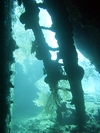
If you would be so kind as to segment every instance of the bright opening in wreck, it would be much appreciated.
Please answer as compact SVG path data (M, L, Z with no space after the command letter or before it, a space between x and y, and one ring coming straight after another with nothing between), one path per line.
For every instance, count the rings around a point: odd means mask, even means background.
M35 58L35 53L33 48L32 50L32 44L35 43L35 38L34 33L30 30L25 30L24 28L25 24L24 26L19 20L20 15L24 12L23 4L19 7L15 1L14 3L14 14L12 17L12 21L13 37L17 44L19 48L14 51L13 55L15 59L15 70L14 69L14 64L12 67L13 71L15 71L15 79L13 79L14 81L15 86L14 95L14 102L12 114L12 121L23 119L24 120L31 118L33 116L35 116L40 113L43 109L42 107L40 110L36 107L32 101L34 100L36 104L40 105L44 105L44 103L42 103L48 100L43 97L44 96L39 93L41 89L43 91L40 87L39 91L38 88L39 87L43 85L43 80L44 79L40 80L45 72L45 69L43 72L43 63ZM77 50L79 62L79 65L83 67L85 71L85 74L82 83L86 101L90 100L86 97L89 95L94 98L95 102L99 102L95 98L95 97L99 97L100 92L98 91L100 87L99 83L100 75L95 71L95 67L91 64L89 60L87 59ZM40 7L39 19L39 23L41 27L42 25L42 31L44 35L46 41L48 45L49 46L53 48L58 48L57 40L55 38L55 33L49 29L52 25L52 21L50 16L47 11L41 8ZM49 50L49 53L50 51L52 58L51 56L52 61L57 59L57 54L58 50L54 51ZM44 83L44 92L46 98L50 93L48 89L46 90L45 88L47 87ZM14 131L14 124L12 124L12 133L16 133ZM42 2L42 0L37 0L37 3ZM39 99L37 101L33 99ZM60 61L63 63L62 59ZM65 94L61 94L63 95L62 98ZM37 98L40 96L40 99ZM88 103L85 104L88 105ZM38 93L39 95L36 94ZM88 106L87 109L88 111Z

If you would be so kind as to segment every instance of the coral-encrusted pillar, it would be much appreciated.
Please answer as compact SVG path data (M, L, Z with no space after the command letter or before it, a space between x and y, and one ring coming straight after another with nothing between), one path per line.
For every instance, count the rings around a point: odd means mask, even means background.
M51 16L53 23L53 27L56 33L56 39L57 39L60 50L60 54L63 60L65 70L67 74L70 85L71 90L73 97L73 102L75 105L75 109L76 107L77 114L79 121L79 126L81 126L85 124L85 112L84 99L82 87L81 83L82 77L83 79L84 72L83 68L78 65L78 61L77 54L74 44L73 37L73 27L69 19L69 15L65 5L64 0L44 0L44 5L45 3L46 8Z

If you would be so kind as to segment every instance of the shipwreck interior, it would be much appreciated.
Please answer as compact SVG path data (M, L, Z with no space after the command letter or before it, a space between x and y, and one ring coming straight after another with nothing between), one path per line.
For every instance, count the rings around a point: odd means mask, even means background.
M4 0L0 2L0 132L5 133L83 133L100 133L100 4L99 0L81 0L79 3L79 0Z

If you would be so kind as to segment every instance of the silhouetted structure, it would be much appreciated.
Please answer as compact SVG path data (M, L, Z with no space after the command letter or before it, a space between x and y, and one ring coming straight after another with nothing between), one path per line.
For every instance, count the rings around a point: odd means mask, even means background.
M73 34L76 42L80 42L83 38L84 33L88 34L90 34L90 39L92 38L92 42L88 40L86 36L83 43L78 43L77 47L96 67L99 72L100 72L100 37L100 15L99 17L100 12L99 3L98 5L93 11L94 11L90 17L86 16L87 12L91 15L91 11L91 10L84 12L81 7L85 4L86 4L88 8L88 4L90 5L91 3L84 3L84 0L79 3L78 4L78 0L71 0L72 3L79 7L79 12L77 11L80 14L73 14L73 12L77 10L75 9L74 9L72 4L70 2L70 0L44 0L44 4L42 5L38 5L32 0L18 0L20 6L23 1L23 3L26 10L26 12L25 13L21 15L20 19L22 23L25 23L25 28L28 29L32 29L35 35L37 43L36 56L38 59L43 60L44 65L47 73L47 77L46 81L49 85L52 92L52 88L56 87L57 83L59 79L58 77L63 77L61 72L60 71L59 63L52 61L50 55L49 50L46 43L42 33L41 28L39 25L38 20L39 22L38 15L39 11L38 6L40 6L47 9L50 14L52 18L53 24L53 29L56 33L56 38L58 42L59 47L59 51L63 60L64 66L65 72L66 70L67 77L70 83L71 90L73 97L73 99L77 113L77 114L79 121L79 126L82 127L85 123L85 112L84 99L82 87L81 83L82 77L83 79L84 72L83 68L78 65L78 62L76 50L74 45L73 44ZM13 87L9 80L10 80L10 76L12 73L10 70L10 66L12 62L14 62L13 56L12 53L15 49L15 43L12 38L11 33L11 18L10 16L13 2L10 0L3 0L5 1L0 1L0 132L5 133L10 133L10 131L9 124L11 120L10 109L11 100L10 102L10 87ZM57 71L53 71L52 67L57 69ZM77 16L82 13L82 16ZM91 24L91 20L94 20L92 22ZM94 50L94 55L92 54L93 52ZM73 26L74 28L74 32L73 31ZM80 30L81 34L79 35ZM83 4L82 6L81 4L82 2ZM98 10L96 13L96 9ZM74 35L73 33L77 33ZM80 40L79 38L80 35ZM91 46L92 43L92 48ZM53 81L52 79L53 76ZM92 18L93 15L93 19Z

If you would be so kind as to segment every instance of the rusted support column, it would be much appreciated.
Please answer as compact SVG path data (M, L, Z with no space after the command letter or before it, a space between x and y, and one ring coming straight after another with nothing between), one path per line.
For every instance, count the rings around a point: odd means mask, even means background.
M44 0L44 4L46 7L48 11L52 18L53 24L54 29L56 33L56 39L57 39L60 51L61 58L63 59L64 67L67 74L70 85L71 90L73 97L73 99L77 113L77 114L79 121L79 126L84 125L85 123L85 112L84 99L82 87L81 82L82 79L84 74L84 71L82 67L78 66L78 62L77 53L74 45L73 36L73 28L69 19L69 15L65 5L64 0Z
M46 42L40 26L39 25L39 20L38 16L39 12L38 5L33 0L27 1L28 0L23 0L24 5L26 12L21 15L20 20L21 22L25 24L25 28L28 29L32 29L34 33L36 41L36 55L37 59L42 60L43 60L44 66L46 70L47 76L45 80L49 85L52 91L52 86L55 86L56 89L56 87L60 76L61 78L62 76L60 72L60 68L59 64L55 61L51 60L51 56L49 50L48 44Z

